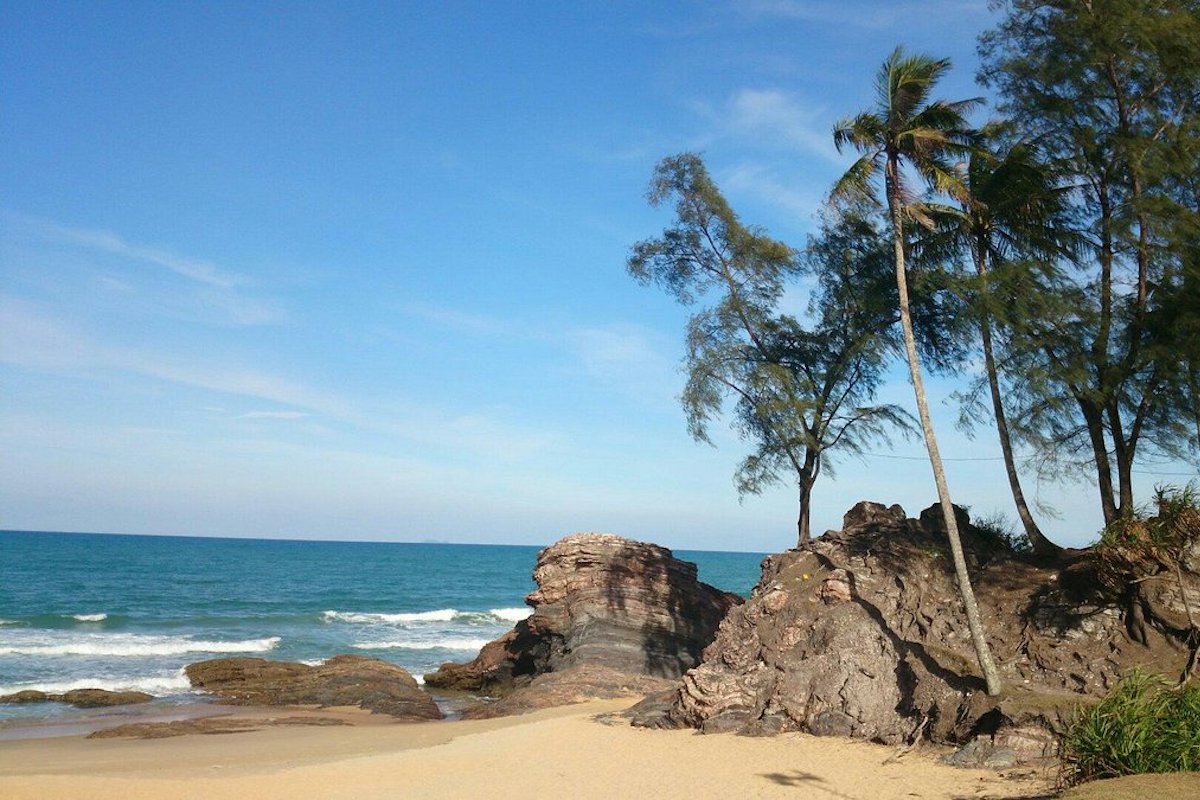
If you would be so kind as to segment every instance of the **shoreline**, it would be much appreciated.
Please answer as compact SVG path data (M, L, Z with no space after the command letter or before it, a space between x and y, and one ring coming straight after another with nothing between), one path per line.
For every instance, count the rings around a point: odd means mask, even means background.
M335 727L274 727L223 735L191 735L162 739L88 739L78 736L0 741L0 782L12 800L59 796L106 798L293 798L297 796L365 800L409 796L427 798L568 796L585 799L629 796L796 798L809 786L816 796L870 798L1033 797L1051 788L1047 778L1024 771L1016 780L990 771L960 769L936 762L937 748L919 749L889 764L894 748L858 741L791 733L769 738L698 734L691 730L660 731L631 728L625 719L611 717L633 704L628 699L595 701L498 719L399 723L355 709L234 709L236 716L266 718L309 713L344 721Z
M289 716L330 715L324 712L336 711L336 715L353 725L369 725L376 719L382 724L391 724L391 718L352 707L334 709L296 706L259 706L226 704L206 692L157 698L143 703L91 708L60 707L42 715L33 714L0 718L0 744L11 741L44 740L86 736L92 733L131 724L189 721L226 717L254 719L269 719ZM464 707L479 699L459 693L426 689L445 716L443 722L459 721ZM48 706L64 706L56 701L47 701L35 705Z

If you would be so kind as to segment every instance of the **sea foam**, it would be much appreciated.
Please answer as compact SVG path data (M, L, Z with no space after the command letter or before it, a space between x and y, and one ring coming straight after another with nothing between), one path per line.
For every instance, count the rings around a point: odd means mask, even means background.
M531 608L525 607L518 607L514 608L510 608L490 609L489 614L501 620L515 623L528 618L533 612Z
M454 622L473 624L492 624L516 622L526 618L533 612L530 608L494 608L488 611L466 611L450 608L416 612L394 613L381 613L326 610L322 615L327 622L343 622L363 624L380 624L403 625L410 623Z
M73 637L64 641L62 637L22 637L26 640L10 640L0 643L0 655L53 656L109 656L124 657L169 656L193 653L233 653L270 651L278 645L280 637L240 640L197 640L184 637L126 634L90 634L85 637Z
M72 615L72 618L81 622L100 622L105 620L109 617L107 613L94 613L92 614L76 614Z
M90 678L56 682L32 682L9 685L0 685L0 696L27 690L39 690L53 695L79 689L101 689L111 691L139 691L158 696L184 694L193 690L183 668L171 675L155 675L129 676L114 678Z
M358 642L352 646L357 649L368 650L384 650L401 649L425 651L442 649L478 652L490 640L474 638L440 638L425 640L387 640Z
M334 621L371 624L378 623L392 624L414 622L451 622L460 612L455 609L439 609L430 611L403 613L371 613L361 612L325 611L322 616L328 621Z

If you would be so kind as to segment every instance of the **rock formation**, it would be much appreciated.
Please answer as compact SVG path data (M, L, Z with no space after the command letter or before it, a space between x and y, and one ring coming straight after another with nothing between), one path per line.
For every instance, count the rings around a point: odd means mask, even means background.
M144 703L153 699L153 695L136 691L112 691L95 688L74 689L60 694L48 693L36 690L25 690L11 694L0 696L0 703L63 702L79 708L92 708Z
M142 739L157 739L188 735L218 735L259 730L272 727L306 727L345 726L351 724L343 719L328 717L304 716L291 716L264 718L244 718L220 716L162 722L145 722L131 723L98 730L87 735L89 739L127 738Z
M695 564L675 559L668 549L607 534L588 534L567 536L539 554L533 576L539 587L525 599L534 612L506 635L486 645L477 658L466 664L448 663L424 678L428 686L505 697L501 704L468 712L468 717L508 713L599 696L641 693L664 686L696 664L728 610L742 600L698 581Z
M311 705L323 706L355 706L374 712L412 721L441 719L443 715L431 697L421 689L413 677L396 665L377 659L353 655L339 655L318 666L256 658L222 658L195 663L186 667L186 673L192 685L211 693L227 704L264 706Z
M647 702L634 712L634 724L762 734L791 730L850 736L897 744L921 735L946 744L978 740L966 762L1001 765L1052 753L1055 746L1054 732L1079 701L1105 693L1126 670L1139 665L1162 670L1180 670L1189 656L1180 639L1159 623L1143 625L1138 641L1127 635L1131 612L1127 601L1102 589L1094 559L1083 555L1068 565L1048 566L1017 558L995 538L975 528L960 509L963 542L989 639L1007 689L999 698L986 696L956 586L938 508L909 520L901 507L861 502L845 515L843 531L831 531L800 548L767 558L750 601L731 610L698 667L688 672L673 693Z

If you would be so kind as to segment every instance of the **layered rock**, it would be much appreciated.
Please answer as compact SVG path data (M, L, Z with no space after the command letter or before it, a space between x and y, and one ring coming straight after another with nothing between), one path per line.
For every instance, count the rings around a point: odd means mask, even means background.
M96 688L83 688L60 693L48 693L37 690L25 690L11 694L0 696L0 703L15 703L56 702L66 703L79 708L94 708L144 703L154 699L152 695L136 691L113 691Z
M442 719L442 714L436 704L409 673L394 664L377 659L353 655L339 655L317 666L256 658L226 658L203 661L186 667L186 673L192 685L219 697L223 702L234 705L272 706L313 705L324 707L352 706L410 721Z
M1188 655L1178 638L1151 624L1140 643L1127 636L1123 601L1101 591L1093 563L1087 557L1065 567L1041 565L1016 558L995 539L974 528L959 509L963 543L990 644L1007 690L998 698L986 696L953 573L941 519L935 508L911 520L900 507L861 502L845 516L843 530L826 534L803 547L765 560L762 577L747 603L731 610L702 660L665 702L647 703L635 717L635 724L760 733L796 730L900 743L922 734L942 743L981 739L977 763L996 763L1048 754L1054 747L1053 733L1080 700L1107 692L1123 672L1135 666L1181 668Z
M540 553L533 575L539 587L525 599L534 612L506 635L486 645L477 658L466 664L447 664L425 677L427 686L500 696L523 690L523 698L509 697L497 708L517 711L617 692L640 693L660 687L698 663L703 648L711 641L723 616L742 599L698 581L695 564L675 559L669 549L608 534L586 533L566 537ZM473 715L497 713L493 710L467 713ZM556 676L537 682L536 677L549 674Z

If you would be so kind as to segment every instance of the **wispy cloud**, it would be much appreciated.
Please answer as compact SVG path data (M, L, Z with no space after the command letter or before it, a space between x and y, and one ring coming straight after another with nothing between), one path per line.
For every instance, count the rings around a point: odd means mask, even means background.
M564 340L570 343L573 349L586 369L597 376L606 377L618 374L671 371L671 367L664 359L659 348L652 345L650 332L640 326L618 323L610 326L578 328L564 332Z
M815 214L824 206L824 196L800 184L790 184L779 180L777 172L767 167L750 163L742 163L722 173L722 184L732 191L752 195L772 206L778 207L794 217L802 226L811 222Z
M555 432L507 418L506 414L485 409L456 410L411 403L391 397L385 404L362 398L353 399L332 391L253 367L216 361L198 362L193 358L146 349L112 346L90 335L74 324L57 319L30 302L0 295L0 363L20 368L63 373L112 382L112 373L128 373L184 386L284 406L276 410L252 410L239 415L241 419L302 420L315 415L411 445L438 458L458 458L513 462L559 445L563 439Z
M253 280L246 275L220 267L213 262L184 255L163 248L132 242L112 231L64 225L54 221L5 211L0 217L5 224L6 238L21 237L27 241L21 259L29 268L43 271L66 268L61 251L65 248L105 259L87 259L83 263L95 272L94 281L111 298L118 298L127 307L178 318L182 317L221 325L256 326L279 324L286 319L286 313L276 300L255 296ZM69 268L80 269L78 259Z
M298 420L305 419L311 416L310 413L294 411L252 411L238 415L237 419L256 419L279 420Z
M833 163L840 163L844 161L833 146L830 128L823 109L809 107L795 95L776 89L747 89L737 91L730 100L724 112L726 125L735 133L777 145L798 149L821 157Z
M348 405L342 398L280 377L252 369L198 363L192 359L140 349L110 345L86 333L72 324L57 318L30 302L0 295L0 362L24 368L90 373L99 370L118 370L189 386L301 407L335 416L344 416Z
M50 237L95 250L157 266L196 282L221 289L232 289L248 282L244 277L221 269L210 262L180 255L163 249L131 243L112 231L65 226L46 220L19 216L24 223ZM5 215L11 218L18 215Z
M884 3L859 0L844 0L840 2L829 0L740 0L736 5L746 14L757 17L772 17L856 27L873 30L886 29L915 18L930 19L956 18L960 23L964 15L987 14L987 0L894 0Z
M407 315L455 332L470 335L497 336L510 336L519 334L522 327L509 320L492 316L465 311L447 306L424 303L406 303L401 308L401 312Z

